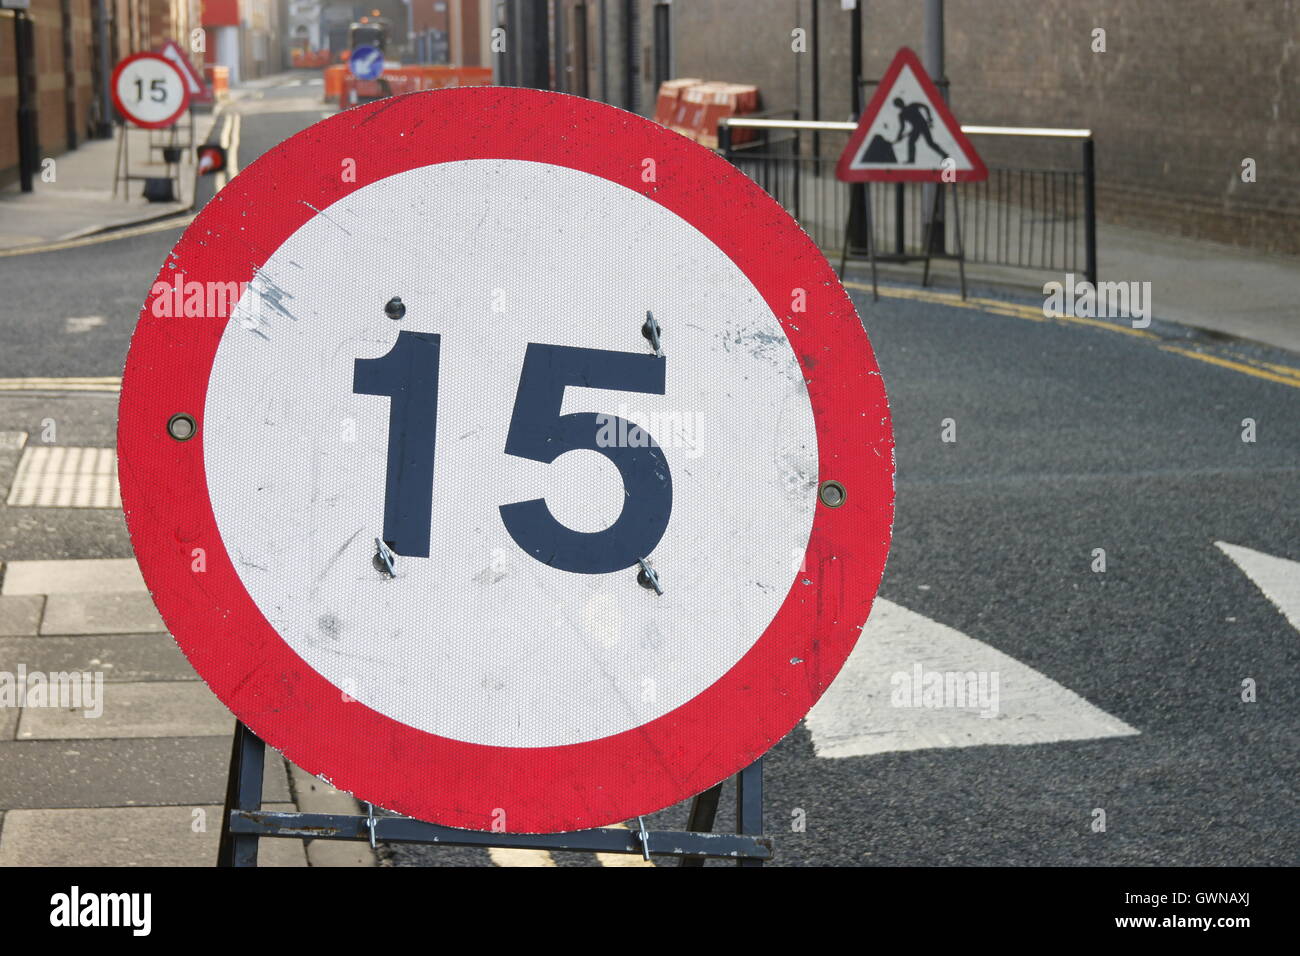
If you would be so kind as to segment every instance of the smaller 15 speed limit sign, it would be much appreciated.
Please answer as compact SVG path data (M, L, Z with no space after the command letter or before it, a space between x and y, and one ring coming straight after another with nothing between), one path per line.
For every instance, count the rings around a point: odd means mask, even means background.
M147 128L164 128L172 125L183 115L189 105L190 95L187 83L175 65L158 53L136 53L119 62L112 75L110 89L115 107L124 118L136 126Z
M144 306L123 375L119 443L121 492L138 560L171 632L217 696L258 735L302 767L369 802L428 821L472 829L548 833L622 821L684 800L753 762L789 732L830 684L860 635L881 577L893 518L893 442L884 387L860 319L824 257L777 203L721 157L645 119L586 99L539 91L482 87L411 94L343 112L300 133L253 163L204 209L169 256Z

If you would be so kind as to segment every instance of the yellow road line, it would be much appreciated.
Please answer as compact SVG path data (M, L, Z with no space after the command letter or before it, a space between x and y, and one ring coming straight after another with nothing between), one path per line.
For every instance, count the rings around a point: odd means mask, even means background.
M232 120L229 131L229 138L226 144L227 150L227 159L226 182L232 179L239 173L238 154L240 143L240 135L242 127L242 114L237 112L232 114Z
M119 392L121 387L121 379L117 377L76 377L44 378L30 377L0 379L0 391L80 391Z
M1041 307L978 297L969 297L963 301L958 294L887 286L879 286L879 293L883 296L929 302L957 308L970 309L1040 322L1051 320L1082 325L1148 339L1159 339L1153 333L1086 317L1071 316L1058 313L1044 314ZM870 285L853 282L844 282L844 287L864 291L870 291Z
M958 294L883 285L878 287L880 296L921 301L1041 322L1050 320L1124 334L1140 339L1160 341L1160 336L1148 331L1091 318L1058 314L1044 315L1042 309L1033 306L990 299L971 297L963 301ZM1161 349L1269 381L1300 388L1300 369L1239 357L1240 361L1174 345L1160 345ZM862 291L871 291L871 286L864 283L846 281L842 284L847 288Z
M1198 351L1173 345L1162 345L1161 349L1211 364L1233 370L1250 376L1300 389L1300 378L1278 374L1254 366Z
M880 295L893 298L901 298L981 311L993 311L1003 314L1039 321L1047 320L1040 308L1021 304L985 298L971 297L964 300L956 294L929 290L882 285L878 287ZM846 281L842 284L847 288L870 292L872 286L862 283Z
M39 246L0 250L0 258L23 255L29 255L97 244L186 226L194 220L196 214L186 213L174 218L161 221Z
M1294 368L1261 361L1248 358L1244 356L1235 356L1241 360L1248 363L1256 367L1268 370L1300 380L1300 368Z
M227 153L227 167L214 175L214 193L220 191L228 181L229 153L229 147L230 137L233 126L235 114L226 113L222 119L222 129L217 142Z
M1073 323L1128 335L1139 338L1154 340L1161 338L1153 333L1143 330L1085 317L1069 316L1053 313L1049 317L1054 320L1069 323Z

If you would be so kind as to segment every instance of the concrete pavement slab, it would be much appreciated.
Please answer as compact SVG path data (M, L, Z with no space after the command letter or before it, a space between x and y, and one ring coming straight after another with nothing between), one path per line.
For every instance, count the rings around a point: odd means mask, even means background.
M145 591L146 586L134 558L117 559L11 561L6 565L4 584L0 593L7 595L38 594L97 594Z
M41 635L93 635L129 633L159 633L167 630L147 592L126 592L128 593L55 594L48 597L40 631Z
M101 715L95 716L84 708L25 707L20 720L17 737L18 741L181 737L230 736L233 717L224 705L201 682L137 682L104 684Z
M52 672L71 671L102 671L105 682L199 680L198 676L170 636L163 634L56 637L0 637L0 671L14 671L17 663L24 663L30 671Z
M0 806L9 809L179 805L198 806L224 802L234 720L229 716L229 731L225 737L0 742ZM284 759L279 754L267 749L264 797L270 803L291 801Z
M335 789L328 784L293 764L288 764L290 781L297 809L306 813L357 814L361 812L359 804L351 795ZM375 856L368 844L354 841L312 840L306 842L306 851L311 866L376 866Z
M46 597L38 594L25 594L23 595L0 595L0 636L4 637L37 635Z
M21 709L14 707L2 707L0 711L0 742L13 740L17 727Z
M176 806L115 808L18 810L7 813L0 834L0 866L59 866L82 867L135 866L215 866L220 834L222 805L207 805L194 807ZM259 843L259 866L307 866L302 840L267 839ZM293 811L293 804L274 804L266 810Z

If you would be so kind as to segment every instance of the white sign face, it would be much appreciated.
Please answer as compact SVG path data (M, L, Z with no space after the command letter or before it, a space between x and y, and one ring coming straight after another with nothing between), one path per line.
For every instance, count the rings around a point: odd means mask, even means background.
M697 696L736 664L768 627L797 577L813 521L819 468L814 417L803 375L780 321L743 272L702 233L659 203L599 176L544 163L483 159L419 167L369 184L315 214L272 253L239 299L220 341L208 386L202 439L213 515L240 580L269 623L314 670L368 707L412 728L474 744L525 748L577 744L640 727ZM637 444L638 425L658 443L671 478L671 513L649 558L664 593L639 584L636 566L582 574L543 562L507 524L501 506L540 498L558 523L576 532L600 532L641 505L600 448L575 448L547 463L522 445L562 414L602 415L611 448ZM427 556L395 555L395 578L375 569L376 539L383 536L397 398L384 397L360 363L381 359L420 337L436 366L436 403L420 418L404 419L405 448L433 447ZM600 350L613 387L623 366L654 355L642 329L649 310L662 330L663 389L577 387L556 371L569 350ZM382 368L393 395L413 395L396 364ZM399 321L384 313L393 296L406 307Z
M127 119L140 126L154 127L171 124L183 111L188 103L189 94L185 81L177 67L158 54L145 54L132 57L120 64L114 75L112 88L115 104Z

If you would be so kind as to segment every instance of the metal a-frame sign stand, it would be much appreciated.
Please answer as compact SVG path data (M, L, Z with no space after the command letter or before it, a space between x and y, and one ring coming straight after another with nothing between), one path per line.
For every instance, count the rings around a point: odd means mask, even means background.
M909 262L919 258L924 260L922 285L927 287L933 259L957 260L962 299L966 299L965 260L957 182L981 180L987 177L987 169L948 108L939 87L948 85L946 80L932 81L914 52L905 46L899 50L880 81L861 81L863 86L876 86L875 93L858 118L858 126L850 136L836 169L836 177L842 181L865 186L862 190L851 189L839 269L841 280L851 253L853 225L856 211L865 218L867 258L871 266L873 300L878 300L878 261ZM878 116L899 86L904 69L909 71L930 111L924 134L929 145L935 146L929 130L936 125L945 129L969 163L969 168L954 171L952 179L935 168L907 169L895 164L891 149L887 165L877 158L859 166L857 160ZM903 253L902 222L904 207L901 191L904 182L924 182L934 186L924 231L922 252L918 255ZM900 189L896 206L897 252L881 254L876 249L870 192L872 182L893 182ZM956 252L935 251L942 238L934 230L944 186L949 186L954 215ZM913 149L919 132L914 128L910 143ZM854 205L860 201L865 209L855 210Z
M870 194L871 183L863 183L864 189L861 194L866 226L867 258L870 263L873 300L878 302L878 261L910 262L917 258L924 259L922 286L927 287L932 259L955 260L958 265L961 297L964 301L967 295L964 265L964 251L959 200L955 183L936 184L930 210L923 234L923 253L919 256L907 254L877 254ZM940 199L940 191L944 185L949 186L954 217L956 253L935 252L932 232L936 223ZM838 275L843 281L847 262L851 258L861 262L861 256L851 255L853 213L851 205L846 218Z
M279 145L242 173L238 193L206 206L161 267L131 342L119 417L123 509L143 576L176 642L236 720L217 863L255 867L262 837L630 854L697 867L710 858L757 866L774 856L763 830L762 755L804 717L860 636L886 562L895 490L887 396L864 328L826 259L774 199L716 155L649 121L578 96L511 87L466 87L392 98L334 115ZM772 448L814 447L836 470L797 501L770 468L755 479L775 497L761 527L745 523L746 505L706 499L751 479L753 455L734 447L707 477L679 468L677 534L668 534L673 502L663 447L620 435L605 455L639 494L634 524L597 548L559 518L514 525L509 483L474 502L490 525L482 541L569 575L622 573L617 590L649 625L693 638L700 620L728 621L754 574L790 576L789 596L772 591L759 637L680 657L681 696L631 711L611 706L606 687L631 688L647 667L608 643L576 672L573 656L531 654L524 667L508 624L488 643L480 633L477 516L422 509L481 487L506 455L548 464L534 443L501 445L487 428L598 450L595 412L564 419L564 389L581 387L669 396L667 364L650 311L634 284L645 271L624 254L660 225L655 248L690 247L702 267L656 279L654 297L680 316L720 286L749 330L781 343L779 357L713 350L714 331L681 321L672 361L705 387L694 401L740 434L782 418ZM439 352L439 318L412 295L412 316L388 280L374 286L369 311L338 307L357 282L330 265L340 241L320 208L369 189L395 189L392 209L409 209L408 190L422 189L470 232L476 203L500 210L472 257L500 257L540 301L598 270L619 295L583 320L583 344L624 345L622 350L552 344L530 324L490 333L492 377L485 376L481 338ZM348 395L388 398L386 441L383 405L355 399L376 431L365 468L387 463L384 483L339 486L348 507L327 514L311 487L280 485L274 500L253 502L243 491L254 472L238 452L253 443L270 456L255 469L278 475L290 446L276 438L318 429ZM274 355L237 333L228 363L219 347L236 311L229 302L201 322L178 322L159 305L183 270L188 283L285 280L300 240L321 268L293 279L297 308L334 317L312 325L312 339L279 335ZM267 745L378 805L342 813L274 812L262 803ZM244 583L236 559L250 547L226 517L309 526L344 550L308 549L318 592L302 590L303 567L257 531L250 532L276 553L267 593ZM427 657L429 581L446 579L437 626L469 629L475 673L519 671L517 683L490 688ZM302 600L329 634L348 616L348 663L326 667L272 624L285 600ZM478 426L483 437L457 451L433 492L436 375L462 396L442 412ZM345 691L362 674L384 688L415 671L462 684L432 691L455 710L428 710L425 697L373 697L366 707ZM367 242L346 248L357 277L425 245L419 213L382 250ZM533 621L539 589L521 573L494 594L503 621ZM297 170L348 158L364 147L368 181L330 176L290 184ZM219 411L260 399L262 388L301 390L291 417ZM682 569L680 594L661 604L631 572L637 564L653 586L651 562ZM577 607L593 579L547 575L545 598ZM706 515L734 544L701 567L695 530ZM693 799L686 826L651 830L638 814ZM390 328L389 359L339 353L340 342L374 336ZM646 191L638 172L645 156L669 157L681 174ZM714 832L725 776L736 775L736 833ZM539 194L534 245L519 245L520 200ZM789 321L781 303L803 286L816 322ZM585 224L571 255L556 247L551 222ZM397 619L411 639L385 664L365 648L393 645L390 628ZM202 576L176 550L200 539L210 548ZM427 562L395 585L390 552ZM457 273L438 298L472 292L480 282ZM790 567L784 541L811 551L805 571ZM484 175L458 181L461 164L485 162ZM324 355L335 358L329 382L317 373ZM638 326L654 350L628 341ZM228 463L246 477L217 478ZM557 267L533 270L543 252Z
M369 841L373 849L379 841L428 845L635 854L678 858L679 866L703 866L705 858L732 859L740 866L760 866L773 855L772 840L762 834L763 777L761 757L736 775L737 834L712 833L722 790L721 782L693 798L686 831L664 831L616 827L543 834L515 834L457 829L399 816L358 815L263 811L261 807L266 744L240 721L236 723L218 856L218 867L256 867L260 837Z

